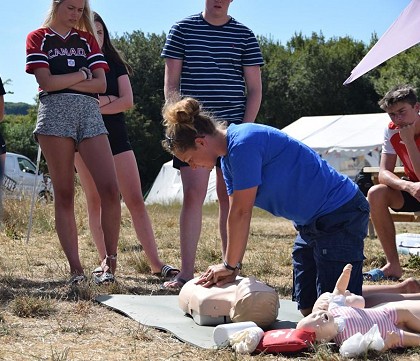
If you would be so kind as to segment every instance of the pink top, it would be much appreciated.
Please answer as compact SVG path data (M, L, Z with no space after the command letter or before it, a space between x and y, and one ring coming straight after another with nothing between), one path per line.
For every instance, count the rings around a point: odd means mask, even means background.
M397 321L397 313L395 308L387 306L372 308L361 309L345 306L338 306L336 307L330 308L329 312L333 315L335 319L340 318L344 321L342 330L337 335L334 339L334 342L339 346L346 340L355 334L359 332L363 334L367 333L372 327L376 323L382 337L385 341L388 332L393 331L400 335L400 348L402 345L402 339L403 335L401 330L396 326Z

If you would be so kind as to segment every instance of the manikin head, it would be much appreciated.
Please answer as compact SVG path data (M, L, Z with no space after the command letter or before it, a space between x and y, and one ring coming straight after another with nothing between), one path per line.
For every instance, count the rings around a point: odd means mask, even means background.
M327 311L323 310L319 310L310 314L298 322L296 329L306 329L304 330L315 332L316 337L316 341L329 341L333 339L338 333L338 325L334 322L334 318L332 314Z

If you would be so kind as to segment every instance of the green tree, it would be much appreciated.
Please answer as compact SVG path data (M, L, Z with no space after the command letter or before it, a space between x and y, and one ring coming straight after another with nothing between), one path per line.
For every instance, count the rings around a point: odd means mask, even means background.
M35 141L33 135L33 131L35 127L36 121L37 110L36 106L31 106L28 111L28 114L24 115L6 115L4 121L0 125L0 130L6 141L7 151L22 154L34 161L37 159L38 145ZM49 173L44 159L40 164L40 170L45 173Z
M5 114L24 115L26 115L31 107L31 105L26 103L20 102L15 103L9 102L5 102Z
M420 90L420 65L418 60L420 56L420 46L417 45L393 57L377 68L378 76L374 81L375 90L382 96L393 87L398 84L410 84Z
M265 61L265 65L262 70L263 84L263 100L258 120L265 123L281 128L303 116L344 114L378 112L376 103L378 96L375 91L370 78L364 78L348 87L343 87L343 82L353 69L366 53L366 46L361 42L356 42L347 37L326 40L322 34L313 33L311 37L305 37L300 34L295 34L285 46L265 38L259 39Z

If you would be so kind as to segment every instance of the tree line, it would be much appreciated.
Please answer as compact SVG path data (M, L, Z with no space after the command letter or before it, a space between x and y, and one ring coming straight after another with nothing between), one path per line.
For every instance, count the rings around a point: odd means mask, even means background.
M416 46L394 57L347 86L342 85L353 69L377 41L377 35L373 34L369 44L346 37L325 39L322 33L312 33L311 37L297 33L284 45L268 37L258 37L265 63L262 68L263 90L263 99L257 121L281 129L303 116L375 113L380 112L377 102L390 88L399 83L409 83L420 89L420 66L419 62L420 48ZM140 30L120 36L115 36L113 40L134 71L131 77L135 106L125 114L129 135L138 163L144 194L150 188L162 164L172 158L162 148L160 142L162 138L161 109L164 102L163 88L164 74L164 59L159 57L166 38L165 34L146 34ZM32 159L36 159L37 147L32 135L36 119L37 106L31 106L25 115L7 114L0 128L6 140L8 150L26 155ZM41 169L47 173L46 165L42 162Z

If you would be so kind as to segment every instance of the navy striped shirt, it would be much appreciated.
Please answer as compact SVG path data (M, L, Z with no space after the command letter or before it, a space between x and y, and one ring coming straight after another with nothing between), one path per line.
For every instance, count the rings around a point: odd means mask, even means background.
M250 29L232 18L223 26L214 26L205 21L201 13L186 18L177 23L171 28L161 55L163 57L183 60L182 72L180 82L180 91L182 95L194 97L202 103L206 110L211 112L218 118L237 123L242 122L245 110L246 100L245 84L243 66L260 66L264 64L260 48L255 36Z

